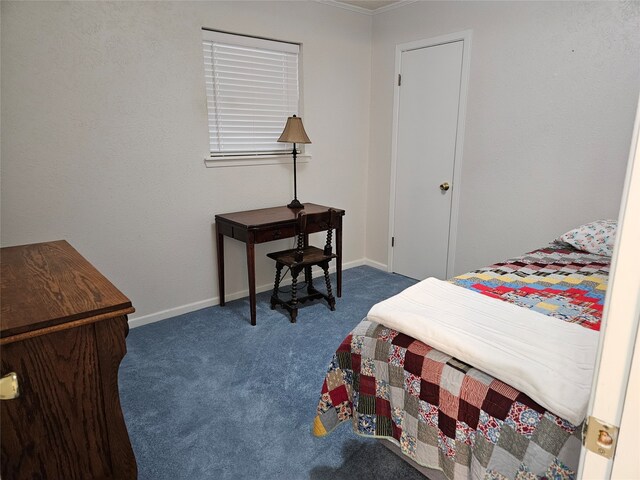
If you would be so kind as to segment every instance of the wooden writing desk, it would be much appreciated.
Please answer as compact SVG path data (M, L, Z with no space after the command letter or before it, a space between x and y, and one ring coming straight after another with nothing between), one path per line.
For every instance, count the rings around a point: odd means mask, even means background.
M224 235L246 243L246 248L250 304L251 324L256 326L256 296L255 273L255 244L293 237L295 233L296 214L301 210L292 210L285 206L215 215L219 295L221 307L225 305L224 277ZM341 298L342 274L342 221L345 211L340 209L336 209L340 214L335 228L336 234L335 238L336 242L337 296ZM327 225L318 221L318 214L327 211L330 207L308 203L304 203L304 210L307 215L307 225L310 232L327 231Z

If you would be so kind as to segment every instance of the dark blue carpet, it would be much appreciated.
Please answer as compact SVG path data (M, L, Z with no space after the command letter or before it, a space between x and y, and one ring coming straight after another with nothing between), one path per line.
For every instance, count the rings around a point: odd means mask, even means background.
M367 267L357 267L343 272L343 297L337 300L337 310L331 313L324 302L307 303L299 311L297 324L292 324L282 310L270 311L268 292L258 295L257 327L250 326L248 298L230 302L224 307L215 306L131 330L127 339L128 351L119 370L121 400L141 479L385 479L390 478L423 479L419 473L374 440L359 437L352 433L350 424L342 425L327 437L315 439L311 430L321 386L331 357L345 336L366 314L373 304L413 284L413 280Z

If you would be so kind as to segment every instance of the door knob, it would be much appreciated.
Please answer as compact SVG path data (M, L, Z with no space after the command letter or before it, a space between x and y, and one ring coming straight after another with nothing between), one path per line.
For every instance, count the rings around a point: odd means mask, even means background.
M0 400L8 400L17 398L19 395L19 387L17 374L15 372L11 372L0 379Z
M445 191L449 190L450 186L448 182L445 182L441 184L439 188L443 191Z

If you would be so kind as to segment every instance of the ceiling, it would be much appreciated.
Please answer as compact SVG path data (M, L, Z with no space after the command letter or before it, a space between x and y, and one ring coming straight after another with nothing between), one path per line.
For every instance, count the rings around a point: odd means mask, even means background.
M399 3L403 0L339 0L338 3L342 3L372 11L397 3Z

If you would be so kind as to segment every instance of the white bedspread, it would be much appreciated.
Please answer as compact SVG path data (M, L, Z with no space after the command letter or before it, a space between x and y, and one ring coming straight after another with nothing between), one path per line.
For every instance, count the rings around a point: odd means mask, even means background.
M406 334L479 369L516 388L553 413L577 425L585 419L598 343L598 332L462 288L434 278L429 278L373 306L367 316L370 320Z

